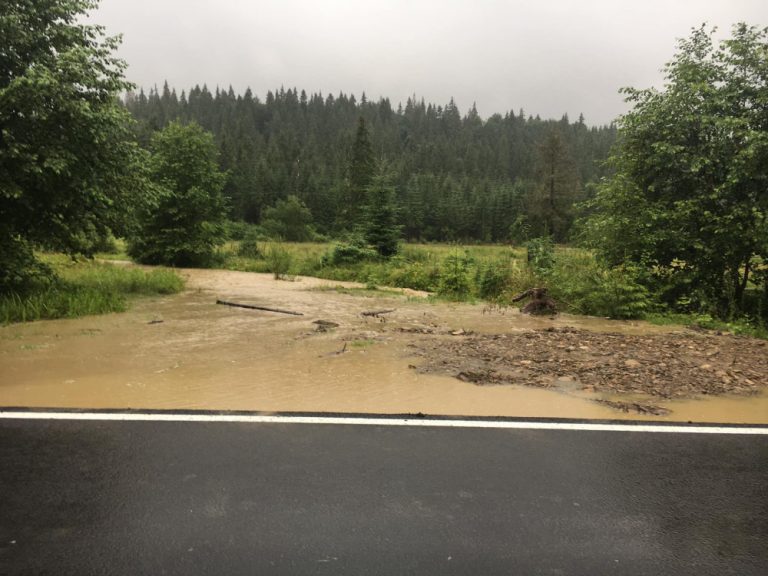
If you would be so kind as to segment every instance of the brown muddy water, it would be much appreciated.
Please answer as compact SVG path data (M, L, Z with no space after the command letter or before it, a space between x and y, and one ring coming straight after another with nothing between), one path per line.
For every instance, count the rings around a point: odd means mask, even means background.
M479 386L443 375L421 374L414 369L420 360L413 352L412 337L419 330L449 331L510 332L565 325L590 330L641 334L670 332L670 327L562 315L553 320L521 316L517 311L489 311L481 305L428 304L419 293L374 295L349 294L329 289L341 283L304 278L294 282L275 281L268 275L208 270L184 270L189 289L180 295L138 301L127 313L68 320L45 321L0 327L0 406L249 410L269 412L296 411L547 417L758 423L768 423L768 395L667 401L662 405L673 411L666 417L629 414L595 402L599 395L580 391L559 391L517 386ZM216 305L218 299L291 310L305 314L294 316ZM381 319L361 317L361 311L396 308ZM327 332L317 332L315 320L331 320L340 326Z

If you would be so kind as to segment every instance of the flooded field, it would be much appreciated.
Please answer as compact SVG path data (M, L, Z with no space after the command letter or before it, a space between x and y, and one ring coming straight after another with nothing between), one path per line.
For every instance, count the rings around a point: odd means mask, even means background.
M420 294L352 293L332 289L340 283L304 278L294 282L275 282L270 276L226 271L200 270L186 272L189 290L179 295L137 302L129 313L69 320L46 321L0 328L0 406L44 407L198 409L442 414L447 415L523 416L768 423L768 397L758 378L748 394L711 397L697 396L653 398L653 404L664 408L656 414L633 411L630 406L648 403L646 395L578 385L536 386L515 384L513 379L494 386L458 378L446 359L444 371L434 367L444 360L437 352L425 355L425 349L446 351L473 335L520 335L553 328L599 333L608 332L633 337L679 333L683 329L560 315L554 319L525 317L514 311L489 311L481 305L429 304ZM298 312L301 316L217 305L217 299ZM395 310L378 316L362 316L362 312ZM318 326L319 319L339 326ZM762 366L752 367L765 377Z

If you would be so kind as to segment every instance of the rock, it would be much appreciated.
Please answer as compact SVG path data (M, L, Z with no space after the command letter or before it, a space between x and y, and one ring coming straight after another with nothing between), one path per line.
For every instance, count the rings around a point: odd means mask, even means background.
M627 359L629 360L625 360L624 365L628 368L638 368L642 365L641 364L640 362L634 359Z
M706 364L706 363L699 366L699 369L704 370L710 370L712 369L712 365L710 364Z

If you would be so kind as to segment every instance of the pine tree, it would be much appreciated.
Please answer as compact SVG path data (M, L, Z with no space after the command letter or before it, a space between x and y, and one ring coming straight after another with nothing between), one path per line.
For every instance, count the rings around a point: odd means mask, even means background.
M386 166L382 163L378 168L368 188L368 202L365 212L365 239L368 244L374 247L378 254L386 259L398 253L398 245L401 235L401 228L398 224L398 212L396 201L395 189L391 182L391 176L387 171Z
M578 195L579 181L573 160L559 129L553 128L546 135L537 148L536 173L536 184L529 199L528 211L531 220L537 228L538 236L552 236L555 241L560 242L565 240L572 221L572 206Z
M351 157L349 167L349 189L346 210L343 220L346 227L351 228L359 224L366 201L367 191L372 182L375 168L369 133L364 119L361 115L358 119L358 125L354 143L351 150Z

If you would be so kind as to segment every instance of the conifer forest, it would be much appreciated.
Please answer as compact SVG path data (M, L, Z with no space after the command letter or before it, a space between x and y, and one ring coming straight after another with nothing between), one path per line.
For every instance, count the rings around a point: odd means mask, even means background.
M589 126L584 118L549 120L527 116L523 109L481 118L473 105L463 113L454 101L442 104L427 103L415 96L394 105L385 97L373 102L365 96L308 94L295 88L273 90L261 97L248 90L239 95L231 89L196 87L179 91L165 84L161 89L128 93L124 104L138 122L139 141L145 142L171 121L195 122L214 134L222 169L229 173L224 192L229 201L230 219L260 224L266 209L289 196L295 196L309 208L318 233L332 236L351 228L355 202L349 187L357 175L351 173L358 129L362 125L367 134L372 162L384 162L395 191L400 221L405 239L429 241L498 242L553 234L558 242L567 240L573 219L573 204L586 198L590 185L606 172L603 164L616 138L616 126Z

